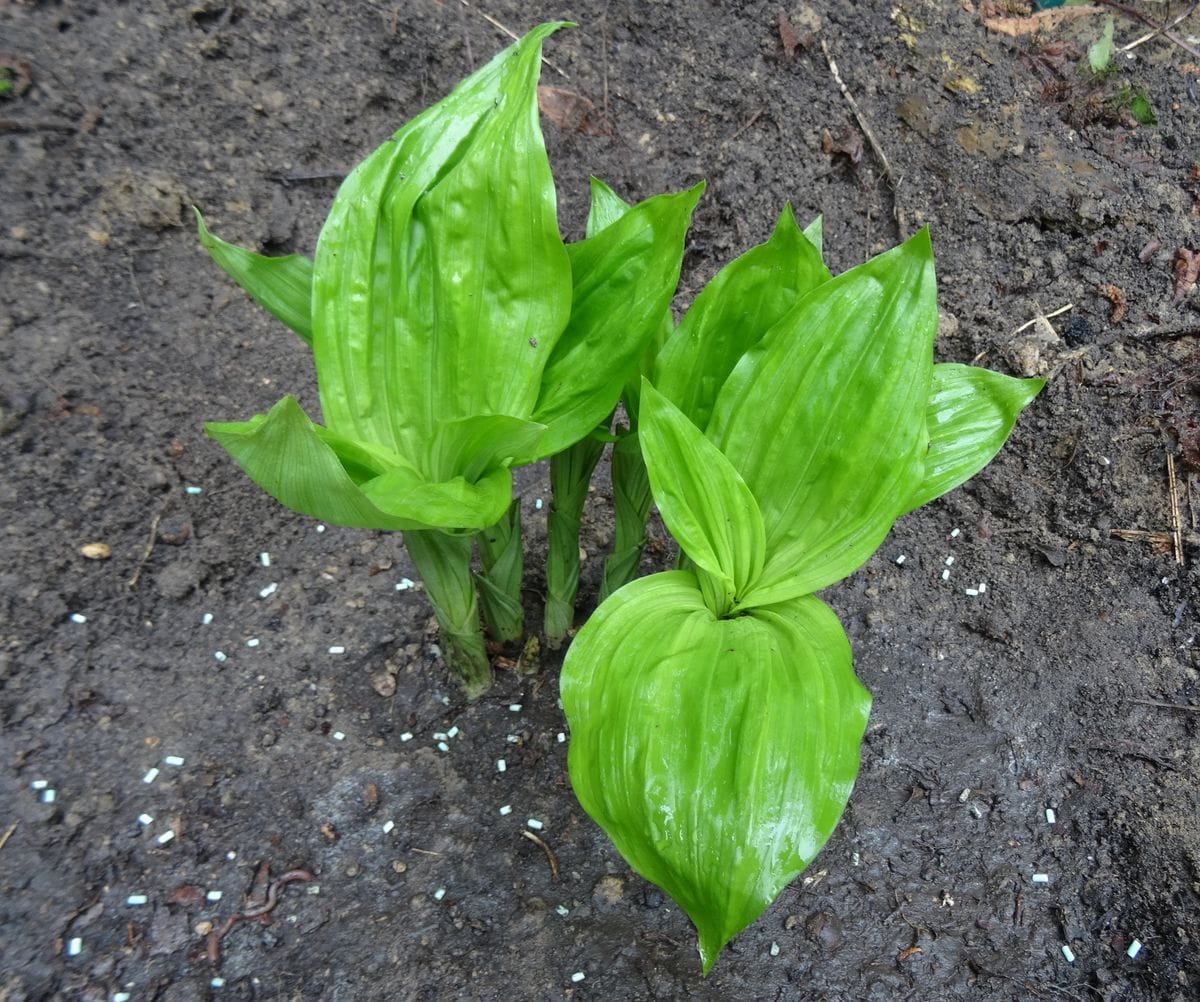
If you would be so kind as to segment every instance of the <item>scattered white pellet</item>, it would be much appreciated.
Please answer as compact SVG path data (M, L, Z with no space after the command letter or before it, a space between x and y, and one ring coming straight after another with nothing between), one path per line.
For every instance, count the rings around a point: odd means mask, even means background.
M201 487L192 485L185 486L185 493L193 496L202 494L203 489Z
M346 648L341 645L333 645L328 648L328 653L332 655L340 655L345 653Z
M440 901L444 898L446 892L444 888L438 888L433 892L433 896L435 900Z
M180 767L184 765L185 761L184 757L173 755L164 757L163 761L165 765L176 767Z
M159 774L159 769L156 767L151 767L145 774L142 779L143 784L151 784L156 780Z
M1052 825L1056 823L1056 811L1052 808L1046 808L1045 815L1046 823Z
M975 588L967 588L963 590L966 596L972 597L976 597L981 593Z
M1099 460L1100 464L1107 467L1111 465L1111 459L1105 456L1101 456Z
M430 736L436 741L445 741L448 737L447 733L443 732L435 732Z
M957 800L961 803L965 803L970 798L971 790L969 787L963 789L960 793Z
M950 535L951 538L957 538L960 534L960 529L956 527L951 530Z
M220 988L225 986L225 978L218 976L210 979L210 987L215 988Z
M161 845L167 844L175 838L175 833L173 829L169 829L157 837L157 842Z
M520 739L519 735L511 734L506 735L506 742L512 744L519 743Z
M222 651L218 650L214 652L214 657L216 661L220 663L224 663L227 659L227 655Z
M148 896L144 894L132 894L127 897L126 902L128 906L136 907L146 905L148 902Z
M69 618L74 623L81 625L87 623L87 618L85 615L78 613L73 613Z
M955 561L955 557L952 555L948 555L944 561L946 567L949 567L953 565Z
M48 788L42 791L41 798L42 802L48 804L54 803L56 800L56 790L52 788Z
M406 742L411 741L414 735L410 732L406 731L399 736L399 740L402 742Z
M566 736L564 732L558 732L556 736L557 743L565 743L566 739Z
M542 830L544 826L543 822L535 818L529 818L526 823L529 828L533 830Z
M499 812L501 816L506 816L512 813L512 805L504 805L499 808Z
M410 590L415 587L415 582L409 578L405 577L395 584L395 590L400 591Z
M394 821L388 820L382 825L382 830L385 835L390 833L395 827Z
M111 996L110 1002L130 1002L131 998L131 993L122 991L115 993Z
M771 957L777 957L780 952L780 948L777 942L772 942L770 948L769 952Z
M345 734L340 731L334 731L331 736L336 741L343 741L345 738Z
M271 567L271 560L269 552L264 551L260 553L259 558L261 566L266 567Z
M977 585L980 594L987 592L987 587L986 583L982 582Z
M315 528L316 533L322 533L326 531L326 526L323 524L318 524Z
M1076 956L1070 946L1064 943L1061 947L1061 951L1063 956L1068 963L1074 963L1076 959Z
M35 780L31 782L30 786L32 790L39 791L46 789L49 786L48 781L44 780Z
M441 649L435 644L431 644L430 648L435 657L441 657ZM450 696L442 696L440 699L443 705L450 705Z
M543 506L543 502L542 498L537 498L534 502L534 506L536 510L541 510Z
M522 711L522 704L518 703L513 703L508 706L509 711L514 713Z
M449 751L449 745L444 741L439 741L436 746L438 750L444 753Z
M452 739L456 737L459 733L459 728L456 726L452 726L446 733L447 738Z
M320 884L315 883L306 885L306 892L310 895L319 895L321 890Z
M585 973L581 971L576 971L571 976L571 981L575 983L582 982L586 977Z
M251 638L246 641L246 646L250 648L255 648L259 646L260 642L259 638Z
M905 554L899 554L895 559L895 563L898 565L903 565L907 558Z
M258 592L260 598L265 599L269 597L277 591L278 587L278 582L272 582Z
M1048 884L1050 881L1049 875L1045 873L1034 873L1031 878L1034 883Z
M223 892L220 890L211 890L206 893L206 900L210 902L216 902L221 900L223 896Z
M506 772L506 761L502 758L496 760L496 768L498 772L502 773Z
M237 856L237 851L231 850L226 853L226 857L228 861L232 861L236 860Z
M941 579L944 581L948 581L950 577L950 573L949 569L944 569L941 574Z
M1126 955L1131 959L1134 959L1142 949L1143 945L1139 940L1135 938L1132 941L1126 951Z
M569 909L562 905L558 905L555 910L557 914L564 917L570 914Z
M858 868L861 864L861 855L858 851L852 852L852 865Z
M78 956L82 951L82 939L78 937L74 937L67 943L67 952L68 956Z
M149 826L154 820L153 816L146 813L141 813L137 819L138 823L143 826Z
M214 618L213 614L211 612L207 612L202 615L201 620L202 625L209 625L213 622Z

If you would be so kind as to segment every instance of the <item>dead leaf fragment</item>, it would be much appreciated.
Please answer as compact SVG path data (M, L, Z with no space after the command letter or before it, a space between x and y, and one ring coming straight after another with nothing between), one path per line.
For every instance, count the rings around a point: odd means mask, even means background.
M1200 275L1200 252L1184 247L1180 247L1176 250L1172 263L1172 267L1174 279L1173 294L1172 299L1177 300L1188 294L1195 286Z
M800 37L787 14L780 11L777 21L779 34L786 58L792 58L801 43Z
M539 109L547 118L563 131L576 132L591 136L606 136L614 134L613 122L589 99L569 89L547 86L538 86L537 91Z
M1109 322L1113 324L1119 323L1125 316L1127 312L1127 302L1124 290L1114 284L1107 284L1100 287L1100 293L1113 305L1109 317Z
M1003 0L985 0L980 5L980 12L984 25L988 30L1013 37L1030 34L1043 30L1051 30L1065 20L1098 12L1102 9L1092 5L1084 6L1060 7L1043 10L1028 16L1007 16L1009 7Z
M836 136L827 128L822 130L822 151L828 155L845 154L853 165L860 164L863 154L863 136L850 125L845 125Z
M921 947L917 946L911 946L898 952L896 959L898 963L904 962L914 956L921 954L923 951Z

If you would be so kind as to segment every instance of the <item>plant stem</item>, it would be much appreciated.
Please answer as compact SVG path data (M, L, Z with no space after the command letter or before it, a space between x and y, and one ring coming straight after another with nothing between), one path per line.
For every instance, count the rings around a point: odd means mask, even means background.
M548 550L546 570L546 600L544 616L544 632L550 647L559 647L572 626L580 573L579 541L583 506L592 474L604 448L604 442L590 436L552 457L550 462L552 499L548 523Z
M519 640L524 631L524 614L521 592L523 573L523 557L519 498L515 499L502 519L488 529L475 534L483 569L475 577L479 590L479 597L488 634L494 639L505 643Z
M652 498L648 475L642 456L636 429L620 435L613 448L611 473L615 511L615 530L614 551L606 560L598 600L603 600L635 577L646 540L646 527Z
M438 621L444 660L469 697L476 698L490 686L491 670L480 625L475 588L470 568L472 537L468 535L457 536L435 530L404 532L404 542L415 567L422 580Z

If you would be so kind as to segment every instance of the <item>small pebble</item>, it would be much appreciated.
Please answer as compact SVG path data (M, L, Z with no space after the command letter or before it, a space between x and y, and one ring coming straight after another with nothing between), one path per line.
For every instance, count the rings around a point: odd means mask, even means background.
M507 767L504 758L496 759L496 767L498 772L503 773L505 772Z
M174 830L168 830L157 836L157 842L161 845L165 845L175 838L175 834Z
M159 774L159 769L156 767L151 767L142 778L142 782L145 784L151 784L156 780Z
M345 653L345 647L341 645L335 645L328 648L328 653L332 655L340 655Z
M206 893L206 900L210 902L216 902L221 900L223 896L223 892L219 890L211 890Z
M69 619L74 623L81 625L87 623L87 618L85 615L78 613L72 613Z
M70 940L67 945L67 952L68 956L78 956L82 951L82 938L76 937Z
M506 742L513 744L519 743L520 739L519 735L511 734L506 735Z
M512 813L512 809L511 805L504 805L499 808L499 812L501 816L506 816Z
M136 907L146 905L148 902L148 896L144 894L130 894L126 900L126 905Z
M231 850L226 853L226 858L228 861L232 861L236 860L237 856L237 851Z
M1139 940L1134 938L1125 952L1130 959L1135 959L1141 950L1143 945Z
M537 819L529 818L526 823L529 828L533 830L542 830L544 827L544 823Z
M780 952L780 948L777 942L772 942L770 948L769 952L771 957L777 957Z
M1068 963L1074 963L1076 959L1076 956L1071 948L1064 943L1061 947L1062 954Z

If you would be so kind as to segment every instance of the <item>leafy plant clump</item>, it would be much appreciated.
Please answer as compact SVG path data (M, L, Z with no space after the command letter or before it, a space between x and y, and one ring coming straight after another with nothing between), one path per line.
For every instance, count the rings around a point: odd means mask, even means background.
M222 268L312 347L324 423L312 422L291 395L247 422L208 424L207 430L260 486L295 511L347 526L400 530L438 617L446 660L473 696L491 679L481 620L492 638L514 642L523 635L521 509L512 492L511 468L548 457L554 498L549 523L544 633L552 643L570 636L579 577L579 525L589 482L606 443L611 442L616 534L597 610L577 633L563 665L561 692L572 735L568 768L579 800L634 869L669 893L695 922L705 974L728 942L810 863L835 827L853 788L871 699L854 675L849 642L835 614L816 594L866 563L898 518L962 483L991 460L1042 383L932 359L937 316L932 250L927 232L835 278L822 262L820 220L802 230L786 207L769 239L722 268L676 325L670 309L688 223L703 186L629 205L596 179L585 240L564 244L556 225L554 188L537 119L536 88L542 42L562 24L535 28L380 146L343 183L320 235L315 257L265 257L219 240L199 220L200 241ZM680 548L676 569L635 578L652 499ZM628 423L613 428L619 400Z

